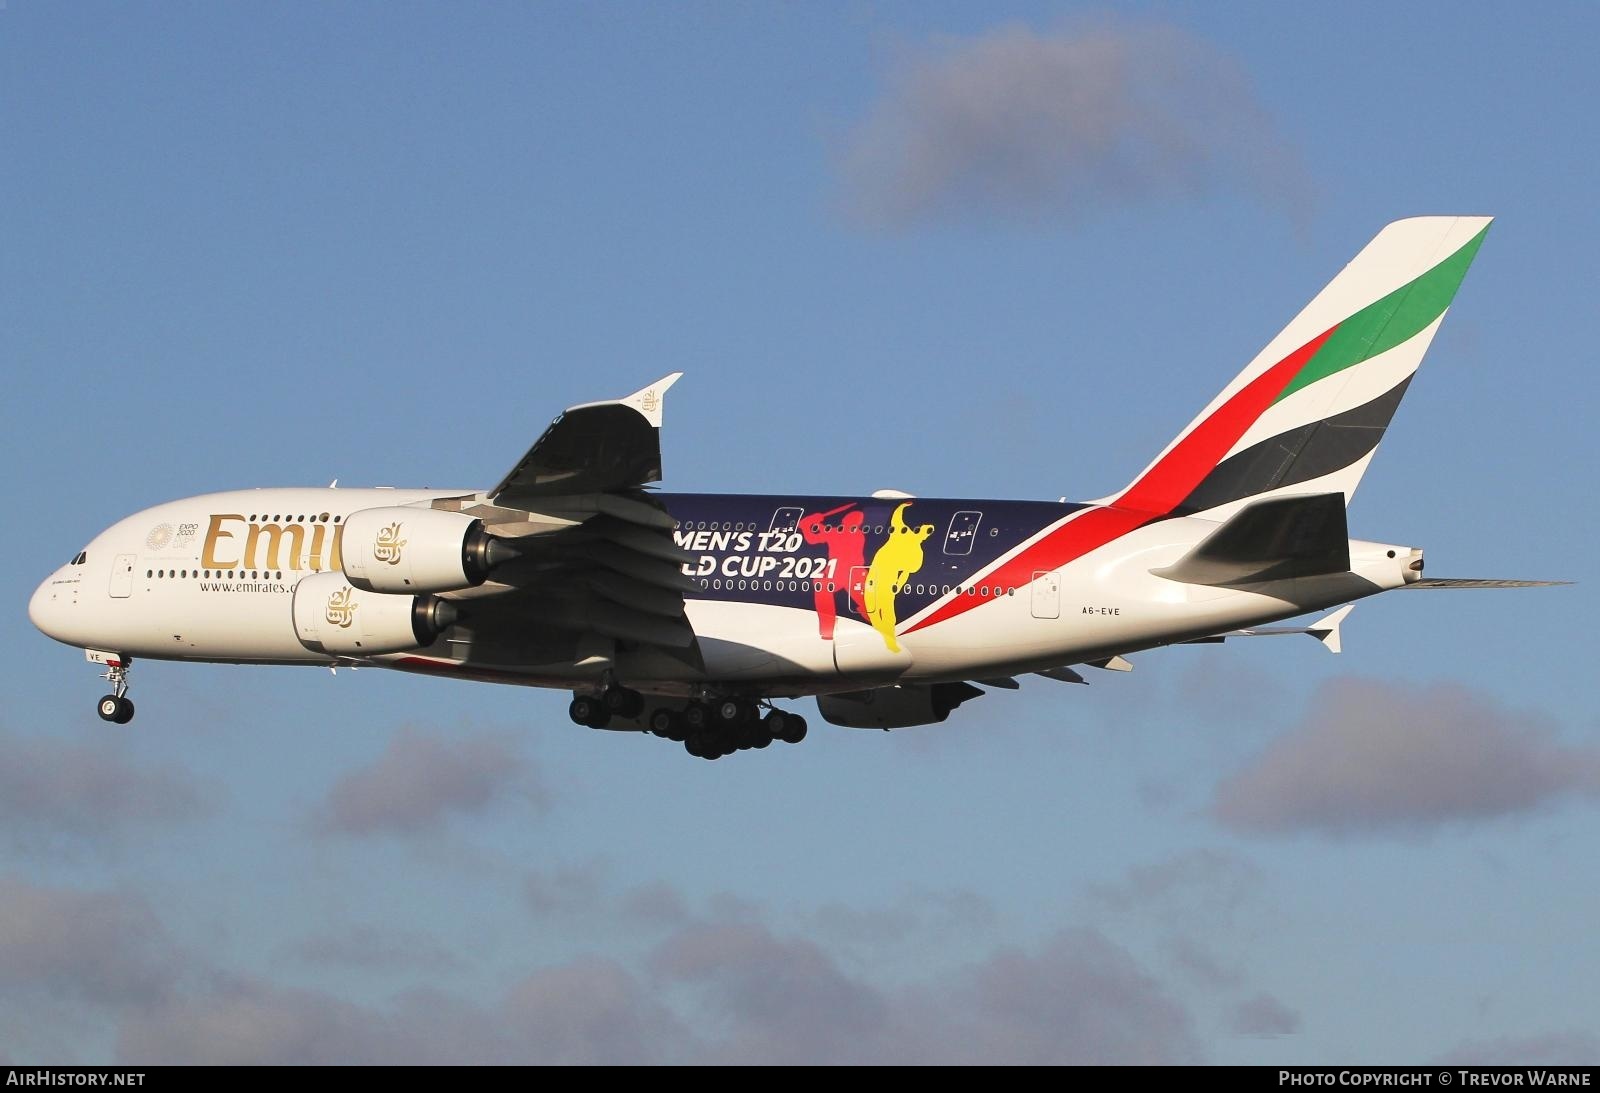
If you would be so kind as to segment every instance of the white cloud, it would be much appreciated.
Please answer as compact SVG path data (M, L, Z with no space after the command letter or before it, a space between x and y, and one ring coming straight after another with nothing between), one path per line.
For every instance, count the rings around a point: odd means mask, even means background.
M264 979L191 969L177 988L123 997L117 1056L126 1063L785 1063L1183 1062L1200 1058L1190 1016L1128 952L1095 929L1064 930L1033 947L1005 947L961 968L931 970L908 984L885 984L844 966L831 952L806 937L776 931L745 907L694 919L667 933L645 960L646 975L612 958L589 956L529 972L493 1000L470 999L431 989L402 993L385 1004L362 1004Z
M1235 1007L1233 1018L1234 1031L1244 1035L1270 1037L1292 1034L1300 1029L1300 1018L1298 1014L1272 995L1261 992L1244 1000Z
M503 735L479 732L454 736L432 736L407 728L396 734L385 751L376 761L339 779L313 817L312 826L318 833L347 835L416 834L439 828L451 815L480 813L504 797L520 796L541 812L548 801L534 771L514 750L511 741Z
M1279 833L1311 831L1340 835L1392 831L1418 831L1445 823L1524 813L1561 798L1600 793L1600 749L1564 745L1547 719L1533 713L1508 709L1488 694L1453 684L1426 686L1348 678L1331 681L1318 690L1302 723L1269 745L1256 759L1217 787L1212 812L1226 825L1246 832Z
M1238 63L1216 46L1177 27L1153 22L1106 19L1047 33L1009 24L970 38L943 38L905 52L889 76L889 90L850 134L839 163L846 206L861 221L880 228L963 215L1025 220L1080 217L1100 208L1154 199L1188 197L1226 188L1252 192L1299 215L1309 190L1297 153L1282 141Z
M366 924L348 924L325 929L304 938L290 949L290 955L309 965L383 971L407 970L442 971L458 967L460 962L444 947L431 937L411 932L389 930Z
M136 762L114 740L80 744L23 736L0 730L0 827L18 847L52 846L62 841L115 844L133 827L175 823L196 818L208 812L207 798L192 775L175 766L154 767Z
M5 984L3 1003L18 1004L25 997L64 998L96 1007L119 1007L162 995L175 983L178 961L164 929L146 900L128 893L43 886L15 877L0 878L0 982Z

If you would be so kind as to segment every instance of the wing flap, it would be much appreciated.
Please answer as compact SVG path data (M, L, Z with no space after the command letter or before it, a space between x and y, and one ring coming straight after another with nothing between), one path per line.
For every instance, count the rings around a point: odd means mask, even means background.
M598 569L583 577L584 582L598 594L614 604L653 615L674 619L684 617L686 607L682 592L664 590L603 569Z
M588 544L584 550L589 560L607 569L655 588L676 592L682 594L697 587L694 578L684 574L679 566L610 541L600 540Z

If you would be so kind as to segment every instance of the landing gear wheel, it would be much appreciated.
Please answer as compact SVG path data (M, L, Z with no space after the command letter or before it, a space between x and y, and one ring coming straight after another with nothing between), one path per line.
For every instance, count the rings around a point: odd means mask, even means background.
M687 752L696 757L708 760L714 760L720 758L724 753L716 740L703 732L696 732L692 731L688 735L684 745Z
M660 737L680 742L685 741L685 734L682 715L666 707L659 707L651 713L649 720L650 731Z
M778 738L789 744L798 744L805 739L807 732L807 722L801 715L787 714L784 717L783 731Z
M714 708L715 717L718 724L729 729L745 726L754 720L756 712L754 704L744 699L726 698L719 701Z
M576 723L593 728L603 728L610 722L610 714L600 699L589 695L576 695L569 706L569 716Z
M125 724L132 720L134 713L134 706L131 701L118 695L111 694L103 697L98 703L97 714L105 721L120 724Z
M636 717L642 712L644 704L643 696L639 692L620 686L613 686L605 689L601 700L607 713L611 716L626 718Z
M103 720L118 724L125 724L131 721L134 715L134 704L126 698L129 672L133 658L124 656L117 660L107 656L105 662L108 668L103 677L112 684L112 692L102 697L97 706L97 713Z
M710 725L712 720L712 709L704 703L698 702L691 702L683 712L684 727L692 733L705 731Z

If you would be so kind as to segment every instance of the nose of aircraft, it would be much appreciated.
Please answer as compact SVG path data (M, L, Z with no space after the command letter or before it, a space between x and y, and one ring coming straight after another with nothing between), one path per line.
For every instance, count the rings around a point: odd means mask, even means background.
M64 640L61 635L62 612L63 604L59 601L60 586L54 585L58 574L53 574L38 586L30 599L28 611L29 617L35 627L48 636L58 640Z

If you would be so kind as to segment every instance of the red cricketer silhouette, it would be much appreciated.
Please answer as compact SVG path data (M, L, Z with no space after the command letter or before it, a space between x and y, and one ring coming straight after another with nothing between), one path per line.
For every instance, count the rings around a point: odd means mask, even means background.
M848 590L850 598L862 618L867 617L862 590L852 584L851 575L854 570L865 565L864 555L866 536L864 514L859 511L846 513L836 524L828 525L827 519L854 507L848 503L825 512L802 517L797 526L808 544L823 544L827 547L828 557L834 563L829 568L832 577L816 580L814 598L820 637L825 640L833 640L837 609L836 592L828 590L830 583L835 590Z

